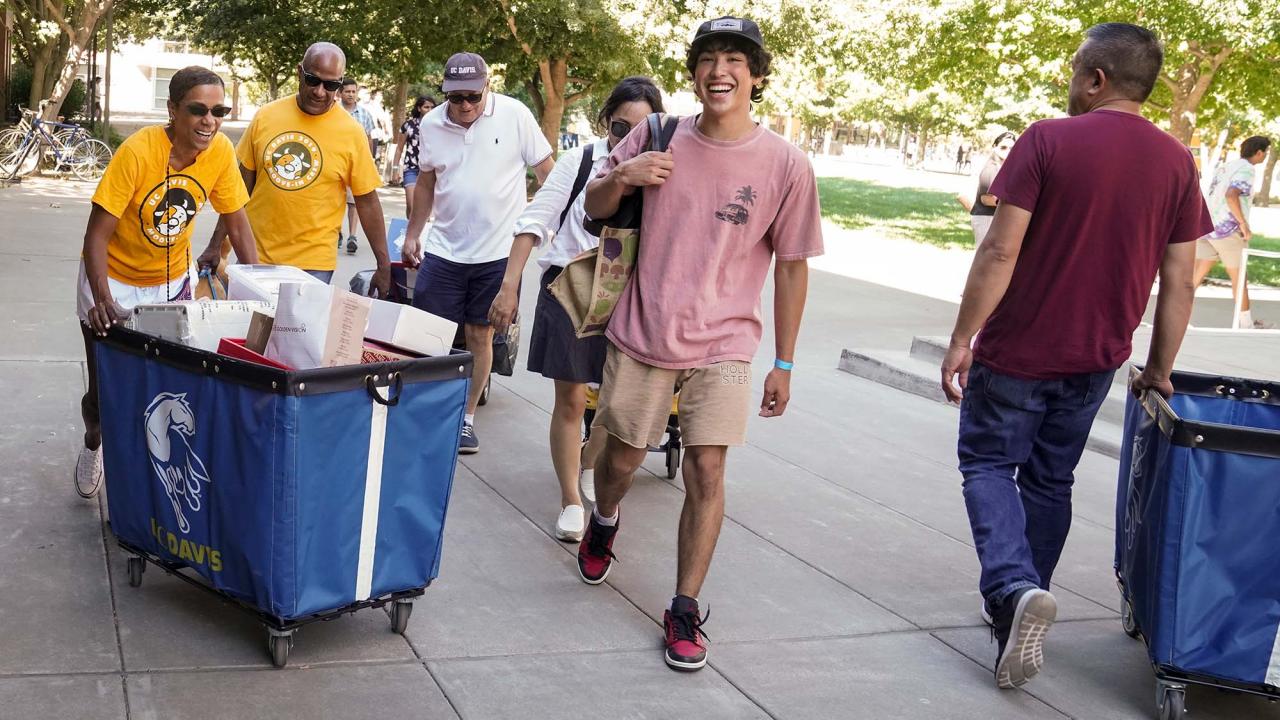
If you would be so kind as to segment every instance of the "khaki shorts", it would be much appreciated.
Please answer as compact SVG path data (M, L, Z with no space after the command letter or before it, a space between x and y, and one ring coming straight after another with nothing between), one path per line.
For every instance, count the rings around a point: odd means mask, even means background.
M673 394L679 392L678 415L682 445L739 446L745 443L752 391L750 363L736 361L727 361L692 369L668 369L651 366L629 357L610 342L607 353L597 413L592 427L602 428L630 446L640 448L659 446L666 430Z
M1199 238L1196 242L1196 260L1201 261L1220 259L1225 267L1234 268L1239 267L1245 245L1242 234L1237 231L1221 238L1217 238L1209 236Z

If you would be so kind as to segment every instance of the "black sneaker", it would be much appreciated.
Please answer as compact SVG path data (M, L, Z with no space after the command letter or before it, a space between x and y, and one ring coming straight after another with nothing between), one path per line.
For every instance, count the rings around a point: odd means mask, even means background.
M664 639L666 664L671 668L684 671L700 670L707 663L707 636L701 629L709 615L709 609L706 616L700 617L697 601L685 596L677 596L673 599L672 608L664 614Z
M593 510L589 517L585 534L579 546L577 557L579 573L582 580L588 584L597 585L604 582L611 570L612 562L616 558L611 548L619 526L618 522L610 526L599 523Z
M358 247L356 237L353 235L348 237L347 241L346 250L348 254L356 254Z
M992 631L998 643L998 655L994 671L997 687L1004 689L1016 688L1026 683L1043 668L1043 640L1056 618L1057 608L1055 597L1047 591L1037 588L1024 588L1014 592L994 609Z
M479 448L479 443L472 424L464 422L461 434L458 454L473 454L478 452Z

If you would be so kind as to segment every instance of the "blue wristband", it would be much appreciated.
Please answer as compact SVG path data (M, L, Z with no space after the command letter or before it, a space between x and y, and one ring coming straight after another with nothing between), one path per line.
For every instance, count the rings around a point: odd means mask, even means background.
M775 359L774 363L774 367L781 370L787 371L791 371L794 366L793 362L786 361L779 359Z

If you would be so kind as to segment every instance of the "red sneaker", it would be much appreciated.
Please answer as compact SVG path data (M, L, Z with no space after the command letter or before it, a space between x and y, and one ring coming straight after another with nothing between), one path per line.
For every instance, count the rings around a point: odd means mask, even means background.
M671 610L666 611L664 618L665 644L665 661L671 667L678 670L689 671L701 669L707 662L707 637L700 628L709 616L709 610L706 616L700 617L697 601L685 596L675 596Z
M588 584L597 585L605 581L610 571L612 562L616 557L611 549L619 525L607 526L599 523L593 510L590 516L585 534L578 550L578 568L582 580Z

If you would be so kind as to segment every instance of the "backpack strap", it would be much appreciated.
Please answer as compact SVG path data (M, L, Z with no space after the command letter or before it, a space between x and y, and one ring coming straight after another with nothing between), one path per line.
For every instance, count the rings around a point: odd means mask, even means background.
M649 151L661 152L666 151L678 125L679 118L661 113L652 113L647 118L650 135Z
M563 227L564 222L575 200L583 190L588 182L594 159L594 142L586 147L581 160L576 177L566 204L560 215L559 222L559 227Z

